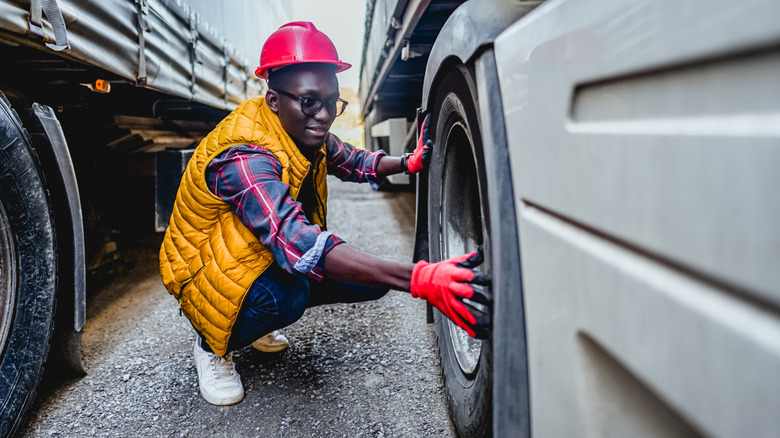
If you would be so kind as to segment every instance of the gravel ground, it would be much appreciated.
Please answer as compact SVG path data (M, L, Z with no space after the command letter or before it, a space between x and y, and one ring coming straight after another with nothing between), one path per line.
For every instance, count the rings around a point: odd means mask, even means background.
M88 299L88 319L83 338L83 360L88 373L86 377L44 385L21 437L65 437L80 436L119 437L244 437L251 436L446 437L455 436L447 412L432 326L425 324L425 304L404 293L392 291L381 300L368 303L328 305L307 310L302 319L284 330L293 347L279 354L262 354L249 347L233 354L246 391L246 398L236 406L222 407L211 406L200 397L191 353L195 335L186 319L179 315L175 300L166 293L157 272L157 251L162 235L154 235L140 240L139 248L130 252L117 276ZM366 185L342 183L330 178L329 224L332 231L360 248L396 260L410 260L413 244L414 207L412 194L403 192L374 192Z

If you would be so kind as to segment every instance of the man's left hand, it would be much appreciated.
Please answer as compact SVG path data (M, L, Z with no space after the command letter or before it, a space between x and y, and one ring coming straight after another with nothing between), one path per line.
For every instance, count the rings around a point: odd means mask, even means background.
M406 156L406 160L404 160L407 172L413 174L419 173L421 171L426 167L430 159L430 153L433 145L433 141L429 137L430 114L427 114L423 120L420 129L417 145L413 153Z

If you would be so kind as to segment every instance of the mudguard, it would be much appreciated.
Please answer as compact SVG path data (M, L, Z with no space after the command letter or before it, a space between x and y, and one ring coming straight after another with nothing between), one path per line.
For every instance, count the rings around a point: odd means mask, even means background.
M463 4L454 11L445 24L438 36L432 48L427 62L425 76L423 84L422 105L423 109L427 111L431 91L442 67L447 64L446 60L453 57L458 59L461 64L466 64L483 47L490 46L498 35L505 29L522 17L541 3L540 1L509 2L505 0L470 0Z
M496 294L493 315L493 432L495 436L529 437L531 432L524 308L521 277L518 273L520 258L514 205L506 200L514 199L501 91L498 80L495 56L490 48L495 38L511 25L537 7L541 2L511 2L500 0L472 0L463 4L450 16L436 40L429 56L424 79L422 101L423 111L431 110L435 99L430 93L437 88L439 79L451 68L470 70L479 100L477 108L483 145L491 145L484 148L484 163L491 187L488 202L498 210L490 219L490 227L500 238L493 242L493 252L502 256L494 258L495 268L493 281L494 289L505 292ZM427 223L417 223L416 251L428 252ZM418 196L418 222L424 222L427 216L419 212L428 202L426 184L417 184Z
M59 224L57 237L59 250L58 268L59 282L57 297L62 312L58 311L58 319L55 331L54 352L68 368L81 375L84 371L81 361L81 336L86 317L86 279L84 234L81 205L76 177L65 137L60 124L52 108L45 105L33 103L31 113L35 126L30 126L34 147L44 169L48 185L55 208L54 217ZM63 314L61 320L59 314L72 309L72 315Z

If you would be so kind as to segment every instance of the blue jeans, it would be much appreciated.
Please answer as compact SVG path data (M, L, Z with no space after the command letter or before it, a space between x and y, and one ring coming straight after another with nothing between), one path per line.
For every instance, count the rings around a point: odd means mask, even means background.
M290 274L273 263L252 285L245 298L231 332L227 348L228 352L237 350L249 345L259 338L273 331L290 325L299 319L307 308L324 304L341 303L350 303L375 300L381 298L388 292L387 288L370 287L329 280L325 280L321 282L313 281L302 275ZM207 351L211 351L201 335L199 344Z

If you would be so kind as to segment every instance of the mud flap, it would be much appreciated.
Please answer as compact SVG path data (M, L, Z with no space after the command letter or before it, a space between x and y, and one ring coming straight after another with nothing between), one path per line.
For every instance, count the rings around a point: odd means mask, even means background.
M54 217L58 227L58 253L60 253L60 264L58 268L58 308L52 350L52 359L67 369L65 374L85 375L85 371L81 361L81 336L86 317L86 276L83 220L79 192L75 173L64 134L52 108L34 103L30 112L28 125L34 148L42 166L46 171L47 181L54 204Z

